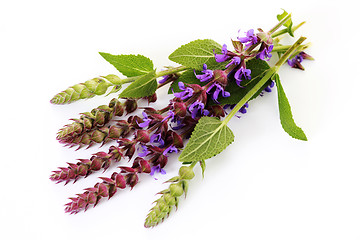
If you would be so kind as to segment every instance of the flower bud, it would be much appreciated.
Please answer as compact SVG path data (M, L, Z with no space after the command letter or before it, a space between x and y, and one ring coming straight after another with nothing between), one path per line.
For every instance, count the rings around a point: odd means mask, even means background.
M194 173L192 168L187 166L182 166L179 170L179 175L181 178L182 179L190 180L191 179L195 176L195 173Z
M136 140L142 143L148 143L150 140L150 136L149 131L140 129L141 130L137 130L136 133Z
M184 117L185 116L187 111L186 104L183 102L174 102L173 106L174 110L173 110L175 114L176 115L180 117Z
M124 104L125 105L125 109L127 113L129 113L134 112L137 108L137 101L133 99L127 99Z
M214 70L213 72L214 80L224 87L227 86L228 81L227 80L227 73L225 71L219 70Z
M164 200L167 204L168 205L170 206L175 205L176 201L175 197L170 194L171 193L167 193L163 195L163 198Z
M183 144L183 140L181 136L176 133L177 132L172 131L172 135L173 145L178 148L182 148L184 146Z
M170 190L170 194L175 197L178 197L182 195L184 191L183 192L183 187L181 185L177 184L171 184L169 188Z

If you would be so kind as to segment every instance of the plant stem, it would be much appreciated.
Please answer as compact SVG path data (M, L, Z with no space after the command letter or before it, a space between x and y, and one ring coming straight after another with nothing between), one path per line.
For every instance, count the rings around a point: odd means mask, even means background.
M288 30L287 29L283 29L281 30L280 30L271 34L271 37L274 38L279 36L288 32ZM297 30L299 28L304 24L305 24L305 20L304 22L302 22L299 24L293 27L292 30L293 32Z
M223 121L222 125L223 124L226 125L230 120L240 109L244 104L250 100L253 95L257 93L270 78L277 73L281 65L285 63L288 58L295 52L296 52L301 45L301 43L307 38L305 37L300 37L282 56L278 61L272 68L268 69L266 74L237 104Z
M223 121L223 124L227 124L230 120L240 109L244 104L250 100L253 95L257 93L266 82L277 72L277 68L275 67L271 67L262 79L245 95L237 104L227 116Z
M271 35L279 28L291 18L291 13L290 13L271 29L270 30L268 33L270 35Z
M275 52L279 52L286 51L293 45L281 45L277 46L274 46L273 50L271 51ZM310 46L310 43L306 43L308 44L300 45L299 47L301 50L302 51L306 49Z
M185 70L189 68L185 66L178 66L180 67L176 67L170 68L166 70L161 71L156 73L156 76L157 78L160 77L174 73L180 72Z

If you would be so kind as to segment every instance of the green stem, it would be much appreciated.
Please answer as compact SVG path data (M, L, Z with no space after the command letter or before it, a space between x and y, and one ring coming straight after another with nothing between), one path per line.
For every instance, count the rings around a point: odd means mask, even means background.
M283 65L288 58L296 51L297 51L301 44L306 38L304 37L300 37L282 56L275 65L275 66L269 69L265 75L237 104L227 116L224 120L222 124L226 125L230 120L240 109L244 104L250 100L252 96L256 94L271 77L277 73L281 65Z
M271 51L276 52L281 52L286 51L293 45L281 45L277 46L274 46L273 50ZM308 44L300 45L299 47L301 50L302 51L306 49L310 46L310 43L306 43Z
M291 18L291 13L289 14L284 18L276 25L271 29L270 30L268 33L270 35L271 35L279 28Z
M170 68L166 70L161 71L156 73L156 76L157 78L160 77L174 73L180 72L185 70L189 68L190 67L182 66L178 66L180 67L176 67Z
M274 38L280 36L280 35L288 33L288 30L287 29L284 29L280 30L271 34L271 37ZM293 27L292 30L293 32L297 30L299 28L304 24L305 24L305 21Z
M223 124L227 124L230 120L240 109L244 104L250 100L253 95L257 93L266 82L277 72L278 68L276 67L271 67L262 79L245 95L232 110L223 121Z
M298 49L301 45L302 42L305 41L306 37L300 37L288 50L284 53L275 65L275 67L279 68L282 64L284 64L287 60L294 52L298 50Z

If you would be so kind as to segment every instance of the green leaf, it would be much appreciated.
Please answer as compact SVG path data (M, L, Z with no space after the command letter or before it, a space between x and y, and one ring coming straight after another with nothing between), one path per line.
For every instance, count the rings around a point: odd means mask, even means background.
M142 76L128 86L124 91L120 93L119 97L124 98L140 98L148 96L154 94L157 89L157 84L155 70L153 70L147 74Z
M278 100L281 124L284 130L292 137L296 139L307 141L307 138L305 134L302 129L295 124L291 110L291 108L280 81L279 76L277 73L275 76L275 80L277 88L278 96Z
M293 23L291 19L291 18L283 24L287 29L288 32L290 36L294 37L294 34L292 28ZM280 21L288 15L288 13L283 9L282 8L283 12L284 13L277 15L277 19Z
M237 85L235 79L230 74L228 84L225 90L230 93L230 97L225 97L219 96L218 100L220 104L237 104L253 87L257 84L270 68L267 62L259 59L252 59L246 62L246 68L251 69L251 80L244 80L241 82L242 88ZM249 100L251 100L257 97L266 86L270 84L270 80L265 83L261 89ZM214 102L210 102L211 106L215 104Z
M174 81L173 81L169 88L168 93L171 94L174 92L178 92L183 91L178 88L178 83L181 82L189 84L197 84L203 86L207 84L207 82L200 82L199 79L197 79L194 73L194 70L190 69L182 73L178 79ZM201 74L200 71L196 71L196 74Z
M179 161L183 162L187 162L202 161L212 157L223 151L224 149L234 141L234 136L232 132L225 123L221 121L217 118L211 117L202 117L197 124L193 132L189 141L179 157Z
M220 69L224 67L227 63L219 63L215 61L214 53L220 53L222 48L220 44L210 39L206 39L202 40L196 40L182 46L175 50L169 57L170 60L185 66L188 67L194 68L198 70L202 70L203 64L207 64L208 69Z
M99 54L107 61L114 66L117 70L123 74L128 77L131 77L143 75L148 73L152 71L153 69L153 62L148 58L142 55L114 55L107 53L100 52Z

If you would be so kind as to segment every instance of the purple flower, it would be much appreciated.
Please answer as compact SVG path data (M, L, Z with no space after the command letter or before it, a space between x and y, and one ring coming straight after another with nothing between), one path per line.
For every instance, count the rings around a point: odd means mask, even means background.
M287 60L289 66L291 66L293 68L298 68L304 70L303 66L301 65L301 61L302 62L304 58L303 59L302 55L299 54L295 56L292 60L288 59L288 62Z
M248 103L246 103L240 108L239 112L243 113L243 114L247 113L246 107L247 109L249 107Z
M228 60L231 57L227 55L228 49L227 51L227 46L225 43L222 47L222 54L216 54L214 49L215 60L218 62L224 62Z
M139 152L138 155L139 157L143 157L147 156L150 152L146 146L144 145L140 145L142 149L142 152Z
M272 89L270 88L273 88L275 84L274 81L270 81L272 82L263 90L266 92L272 92Z
M189 87L185 87L184 83L183 82L179 82L178 85L180 90L184 90L182 92L174 93L174 96L181 99L182 100L186 100L186 99L191 97L192 96L194 91L193 89Z
M229 63L224 67L227 68L230 66L234 64L234 65L238 65L242 62L241 61L240 57L234 56L236 57L233 57Z
M268 61L272 56L272 54L270 53L273 49L273 45L265 45L265 46L260 53L257 54L257 58L260 58L262 60L266 60Z
M155 173L158 172L156 173L161 173L162 175L166 174L166 171L165 170L161 168L160 163L159 165L153 166L151 169L150 175L153 176L154 176ZM155 180L157 180L156 177Z
M252 45L257 43L258 41L257 37L254 33L254 31L255 30L251 29L247 31L246 36L247 37L238 37L238 40L242 43L248 43L244 46L248 47Z
M162 137L160 133L158 134L153 134L150 138L150 142L153 143L159 143L160 145L164 145L164 139L163 141Z
M243 78L247 80L250 80L251 78L251 70L249 69L243 68L245 67L240 67L240 69L239 69L235 72L234 77L236 81L237 85L241 87L241 84L240 86L242 79Z
M205 64L203 64L203 69L202 73L205 73L202 75L197 75L194 69L194 73L196 77L197 78L201 81L199 82L204 82L210 80L213 76L213 71L207 69L207 65Z
M171 118L172 122L175 122L175 114L171 109L170 111L169 109L168 114L161 122L163 122L170 118Z
M147 114L144 112L142 112L142 114L144 118L143 117L143 121L142 123L138 123L139 127L143 128L148 127L151 121L151 119L149 119Z
M162 84L166 82L170 77L170 75L167 75L163 76L163 77L160 81L159 79L159 84Z
M230 93L224 90L224 88L219 84L215 82L215 83L212 84L206 91L208 94L215 86L215 91L213 93L212 98L216 103L220 103L217 100L220 92L221 94L222 92L222 96L225 97L229 97L230 95Z
M176 152L177 154L178 150L174 145L172 145L170 146L163 151L163 155L167 156L168 153L171 153Z
M198 101L195 102L189 106L188 110L189 110L193 119L195 119L198 115L202 116L203 115L208 115L209 113L209 111L205 109L204 108L204 104L202 102Z

